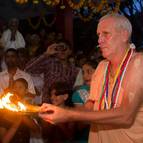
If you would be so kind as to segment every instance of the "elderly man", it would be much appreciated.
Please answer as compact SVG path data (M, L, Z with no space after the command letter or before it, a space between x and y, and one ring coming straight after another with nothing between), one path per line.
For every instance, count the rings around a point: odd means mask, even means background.
M101 18L97 27L98 41L102 54L105 60L101 61L94 74L92 79L90 95L89 99L85 105L85 108L92 111L81 111L67 110L55 107L49 104L44 104L41 108L41 112L49 111L53 110L53 114L40 114L41 118L47 121L54 122L76 121L91 121L91 127L89 137L89 143L127 143L143 143L143 119L142 121L143 113L143 108L142 104L143 98L142 94L143 92L143 86L142 82L143 76L143 55L139 53L136 53L133 47L130 43L132 28L131 24L127 18L121 15L117 14L110 14Z

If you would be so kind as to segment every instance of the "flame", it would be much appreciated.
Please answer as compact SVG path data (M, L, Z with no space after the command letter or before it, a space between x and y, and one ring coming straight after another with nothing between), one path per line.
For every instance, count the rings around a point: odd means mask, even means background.
M7 94L3 95L1 99L0 100L0 108L3 109L5 108L6 109L17 112L20 111L26 111L26 107L22 102L18 101L17 104L11 102L10 99L11 96L13 96L15 95L9 92Z

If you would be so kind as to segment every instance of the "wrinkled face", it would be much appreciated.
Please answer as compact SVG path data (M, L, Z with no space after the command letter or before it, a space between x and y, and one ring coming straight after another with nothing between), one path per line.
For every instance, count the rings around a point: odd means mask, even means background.
M18 64L18 58L16 53L12 51L8 51L5 55L5 62L8 67L16 67Z
M117 55L120 50L119 48L120 48L123 41L123 35L121 31L121 28L120 30L115 27L116 23L115 24L115 19L111 18L106 18L108 19L105 19L99 22L97 29L98 41L102 55L104 58L111 59L113 55Z
M87 64L84 64L82 67L83 74L83 78L86 85L90 85L91 80L92 76L93 72L94 74L95 69L93 68L91 68L93 67Z
M66 60L69 56L71 53L71 51L69 47L66 47L68 46L64 43L59 43L57 47L57 52L58 50L57 55L57 57L61 60Z
M23 83L19 81L16 81L13 86L13 89L14 93L15 93L22 98L24 98L27 92L27 89Z
M54 88L51 92L51 96L50 100L51 98L51 102L53 105L60 106L64 106L65 105L65 101L67 98L67 96L65 95L56 95L56 91Z

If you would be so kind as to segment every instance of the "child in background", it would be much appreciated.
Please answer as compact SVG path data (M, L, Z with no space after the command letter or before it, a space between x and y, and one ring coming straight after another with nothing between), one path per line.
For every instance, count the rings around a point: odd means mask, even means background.
M13 91L17 96L18 94L19 99L20 97L22 101L25 101L25 103L32 102L30 101L31 99L28 95L27 97L28 89L28 84L26 80L22 78L18 78L20 79L15 80L13 84ZM36 119L31 117L29 118L25 116L23 116L23 122L28 128L29 126L30 132L30 138L33 137L35 137L40 138L41 136L40 127Z
M14 114L7 115L9 114L5 114L2 120L4 123L4 124L0 126L0 141L3 143L29 143L30 141L30 136L36 135L38 137L40 134L40 130L39 126L36 121L28 116L21 115L17 115L13 113ZM25 95L27 94L28 90L28 84L26 80L22 78L19 78L13 82L12 92L17 95L20 100L23 101L24 101Z
M26 100L26 96L28 92L28 84L26 80L22 78L18 78L20 79L15 80L13 84L13 88L12 89L15 94L22 100Z
M70 88L66 82L57 82L55 83L51 86L49 91L50 93L50 97L51 103L57 106L63 107L64 108L73 106L73 104L71 100L72 93L72 89L70 89Z
M78 87L79 88L75 90L72 96L72 101L76 107L79 106L85 105L84 104L87 100L89 95L90 85L92 75L94 72L96 68L98 63L94 60L87 60L82 66L83 77L84 83L84 84Z
M79 88L75 90L72 96L72 101L75 107L78 108L82 107L87 100L89 96L90 84L92 76L92 75L94 72L97 66L97 62L94 60L87 60L87 62L86 60L82 66L82 72L84 83L84 84L78 87ZM76 125L76 133L75 140L79 143L86 143L88 142L89 126L89 125L84 124L77 122Z
M28 91L28 83L24 78L20 78L16 80L15 80L13 84L13 88L12 89L15 94L19 96L18 97L22 99L22 100L26 102L31 103L33 99L33 96L29 96Z
M50 124L46 122L43 122L43 137L45 138L45 142L47 143L73 143L74 133L74 124L72 123L62 123L54 125ZM71 99L72 91L66 82L55 82L51 87L49 93L50 91L50 96L51 104L53 104L57 106L59 106L63 108L68 108L72 106L73 106ZM47 142L46 142L46 138L47 138Z

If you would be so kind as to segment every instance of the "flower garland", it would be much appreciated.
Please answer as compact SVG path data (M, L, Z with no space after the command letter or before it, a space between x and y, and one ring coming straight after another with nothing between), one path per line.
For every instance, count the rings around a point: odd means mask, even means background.
M34 25L32 22L30 17L27 19L29 24L34 30L38 29L40 25L42 20L43 20L43 21L45 25L46 26L50 27L55 23L56 19L56 18L55 16L51 23L47 23L46 18L44 16L40 16L40 18L38 20L37 24Z
M91 12L88 16L84 16L80 13L78 14L81 20L84 20L82 21L86 22L90 21L93 17L93 13Z
M14 1L18 4L25 4L29 1L27 0L16 0Z
M42 19L41 16L38 20L37 24L34 25L32 22L30 17L27 19L29 24L34 30L38 29L39 25L40 27L41 19Z
M107 4L107 0L101 0L100 5L99 3L97 7L97 4L95 4L94 0L90 0L88 1L88 5L92 10L93 8L96 12L100 12L105 5Z
M55 22L56 21L56 17L55 16L51 23L47 23L47 22L45 17L42 17L43 23L44 21L45 26L51 27Z
M120 0L114 0L115 6L112 10L108 3L108 0L103 0L99 3L101 4L98 4L98 7L95 1L94 3L94 0L90 0L88 1L88 5L92 10L93 8L94 13L100 12L100 10L103 15L106 11L107 12L112 11L116 13L117 12L119 11L120 4Z
M72 9L80 9L84 4L85 0L81 0L78 2L73 1L75 0L67 0L67 2Z
M115 0L116 5L113 10L114 13L115 11L115 13L119 11L120 6L120 2L122 1L119 0Z
M60 0L51 0L51 6L55 6L59 4L60 2Z
M106 9L105 8L103 15L105 13L105 9L107 14L107 12L117 13L119 11L120 5L120 0L114 0L113 4L115 4L115 6L113 7L109 6L108 2L105 6Z

